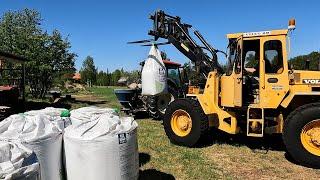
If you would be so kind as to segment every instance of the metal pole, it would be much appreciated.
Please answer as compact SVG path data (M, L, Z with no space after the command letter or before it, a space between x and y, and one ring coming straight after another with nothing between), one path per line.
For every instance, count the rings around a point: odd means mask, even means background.
M23 102L22 101L23 105L23 111L27 110L26 109L25 104L25 64L23 61L22 66L22 72L23 70L22 75L22 100Z

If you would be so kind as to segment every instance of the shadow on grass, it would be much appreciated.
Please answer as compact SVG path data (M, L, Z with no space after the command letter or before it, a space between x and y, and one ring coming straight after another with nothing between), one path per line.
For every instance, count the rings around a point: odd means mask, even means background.
M173 180L175 179L173 175L162 172L155 169L149 169L145 170L140 170L139 173L139 179L142 180Z
M149 112L140 111L142 112L138 112L134 114L134 119L138 120L141 119L145 119L150 117L148 113Z
M68 102L75 104L86 104L92 106L94 105L105 104L109 102L105 100L96 100L92 101L88 100L69 100Z
M150 159L151 159L149 154L145 153L139 153L139 167L141 167L150 161Z
M285 146L282 140L282 138L281 134L269 135L265 135L262 138L252 137L245 136L244 134L232 135L226 133L216 129L211 129L207 136L200 141L196 147L197 148L201 148L210 146L214 144L226 144L234 146L246 146L254 151L255 150L264 150L269 151L267 150L280 151L285 151Z
M282 135L280 134L275 134L271 135L265 134L264 137L249 137L243 134L239 134L235 135L229 134L217 129L211 128L204 138L203 138L198 142L194 148L203 148L214 145L215 144L226 144L234 146L246 146L252 150L264 150L269 151L267 150L280 151L285 151L286 149L282 139Z
M30 101L26 101L25 104L25 109L26 111L33 110L38 110L43 109L47 107L51 107L60 108L70 109L71 107L71 105L69 103L65 102L54 103L46 102Z
M159 171L155 169L148 169L144 170L139 170L139 179L142 180L171 180L176 178L170 174L169 174ZM151 158L149 154L145 153L139 153L139 167L141 167L150 161Z
M26 101L25 104L25 111L34 110L38 110L43 109L47 107L51 107L60 108L70 109L75 106L75 107L88 106L93 106L98 105L105 104L108 102L104 100L100 101L92 101L76 100L72 100L62 99L55 103L54 103L43 101ZM20 112L23 112L23 109L21 109Z

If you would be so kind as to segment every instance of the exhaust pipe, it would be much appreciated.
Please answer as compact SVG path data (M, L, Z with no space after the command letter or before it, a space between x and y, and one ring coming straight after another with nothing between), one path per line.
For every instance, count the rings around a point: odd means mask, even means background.
M305 62L305 70L310 70L310 59L307 59Z

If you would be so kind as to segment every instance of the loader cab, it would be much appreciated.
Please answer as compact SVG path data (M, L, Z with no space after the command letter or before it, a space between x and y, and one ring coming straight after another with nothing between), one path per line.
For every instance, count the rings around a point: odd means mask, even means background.
M250 107L277 108L287 93L289 89L288 65L287 60L286 39L288 30L274 30L272 31L267 31L243 33L229 34L227 36L229 41L228 54L227 71L221 78L221 106L228 107Z
M167 74L168 80L169 81L178 88L181 86L181 79L180 70L181 64L174 62L173 62L169 60L163 60L164 63L167 70Z
M184 72L184 68L182 67L180 63L175 62L168 60L163 60L164 63L167 71L167 78L168 90L170 91L174 91L175 95L174 93L175 98L180 97L185 97L186 91L187 93L186 79L189 79L186 77L186 73Z

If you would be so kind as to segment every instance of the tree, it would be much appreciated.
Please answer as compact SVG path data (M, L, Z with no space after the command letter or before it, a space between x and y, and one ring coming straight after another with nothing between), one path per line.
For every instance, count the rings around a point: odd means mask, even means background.
M76 54L70 52L71 45L67 38L63 38L58 30L54 30L51 35L40 27L42 20L39 12L29 9L25 9L20 11L10 11L5 13L0 20L0 50L26 57L29 60L26 64L26 81L30 86L30 91L33 97L40 98L44 97L47 91L52 87L54 78L61 76L65 73L72 73L75 71L74 64Z
M97 70L95 66L93 58L91 56L87 56L83 63L82 67L80 71L82 83L86 83L90 86L91 86L97 82Z
M110 73L109 74L109 70L108 68L106 73L107 75L107 84L105 85L109 86L113 85L111 84L112 82L112 77Z
M111 77L112 75L112 85L117 85L118 80L120 79L122 75L121 70L117 69L113 72L112 71Z
M162 51L161 52L161 56L163 60L167 60L167 56L166 52Z
M245 67L252 68L257 67L258 63L259 60L256 59L254 54L252 53L251 53L246 57L245 62L246 62Z
M100 72L97 74L97 82L96 84L100 86L108 86L109 84L108 85L109 78L107 73L102 71L98 71Z
M141 74L139 70L134 70L128 73L128 80L130 83L134 83L132 82L137 83L142 83L140 82L141 80Z
M290 59L289 63L290 63L292 67L293 65L293 69L300 70L306 69L305 68L305 64L306 60L310 60L310 69L313 70L318 70L319 66L320 56L320 52L311 52L311 53L307 55L303 55L295 57L291 59Z

